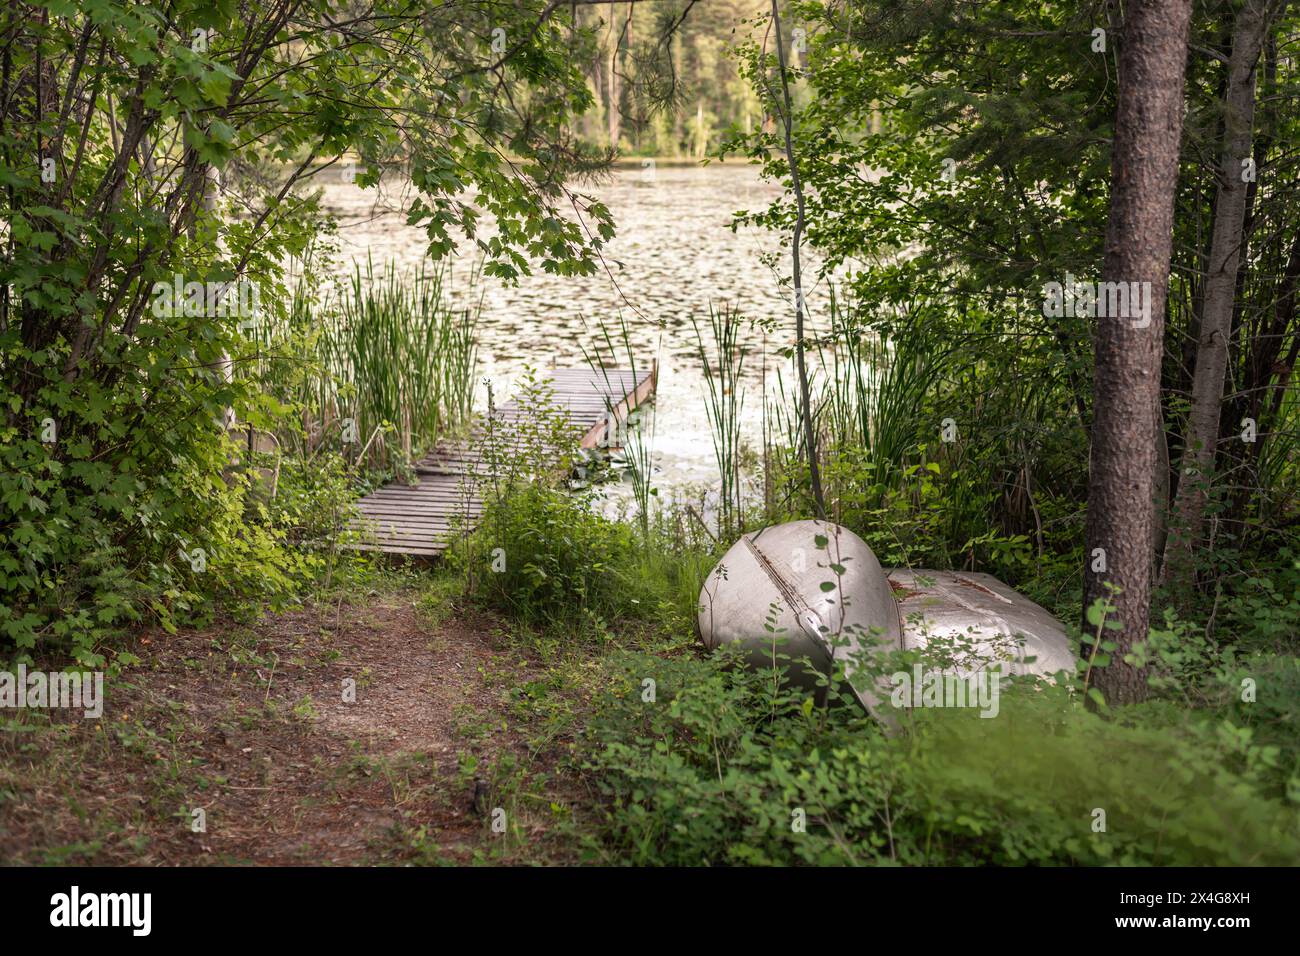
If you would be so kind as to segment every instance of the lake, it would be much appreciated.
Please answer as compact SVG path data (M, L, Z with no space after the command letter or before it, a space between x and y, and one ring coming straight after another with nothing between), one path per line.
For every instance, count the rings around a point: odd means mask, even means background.
M779 267L788 275L789 253L782 254L779 237L762 229L730 227L734 214L743 209L760 209L779 193L779 187L761 181L755 168L738 162L705 166L661 162L618 166L603 182L578 189L599 197L612 211L619 234L603 249L606 270L589 277L558 277L542 273L521 279L517 287L487 276L473 291L468 287L476 259L469 257L453 262L453 296L460 305L483 296L479 323L480 378L490 378L499 397L507 394L525 365L583 368L582 345L595 343L601 320L616 328L620 312L627 317L639 363L659 359L654 450L658 483L665 490L717 481L717 469L702 394L705 383L697 350L692 315L700 322L706 336L709 304L731 303L750 317L781 320L781 329L792 327L790 297L781 293L777 275L762 261L763 254L779 254ZM391 260L404 269L417 269L427 244L423 230L406 225L403 210L409 202L405 187L363 190L341 181L324 184L323 204L338 219L341 259L364 261L372 255L377 269ZM762 334L746 324L742 342L749 350L743 427L747 442L760 446ZM768 340L768 375L780 360L771 356L776 344ZM807 296L815 310L817 289Z

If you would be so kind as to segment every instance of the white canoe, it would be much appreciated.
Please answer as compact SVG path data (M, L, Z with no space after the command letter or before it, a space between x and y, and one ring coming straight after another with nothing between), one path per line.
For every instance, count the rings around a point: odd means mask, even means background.
M1045 610L988 574L915 570L884 571L868 545L854 533L830 522L807 520L777 525L744 535L729 549L704 583L698 604L699 635L708 648L738 641L746 650L751 667L771 667L776 653L810 664L787 668L790 679L803 686L815 686L818 672L830 674L834 663L843 661L852 684L854 658L861 659L864 651L923 648L937 644L958 652L944 671L963 678L995 666L1004 674L1050 675L1075 667L1075 647L1062 626ZM859 700L874 716L894 724L887 677L855 690Z
M972 659L956 672L970 671L981 665L1002 664L1004 674L1051 676L1062 670L1073 672L1076 660L1075 645L1059 622L1049 612L989 574L979 573L897 569L888 572L903 623L904 643L907 648L921 648L938 639L968 644Z
M885 647L901 648L902 622L885 573L868 545L852 532L828 521L806 520L777 525L744 535L726 553L702 586L697 619L701 638L709 649L737 641L746 648L748 661L755 667L771 666L776 654L787 655L796 662L806 658L815 671L805 666L788 668L791 679L804 686L814 686L817 672L831 673L834 661L847 661L876 642ZM832 638L838 634L848 644L835 648Z

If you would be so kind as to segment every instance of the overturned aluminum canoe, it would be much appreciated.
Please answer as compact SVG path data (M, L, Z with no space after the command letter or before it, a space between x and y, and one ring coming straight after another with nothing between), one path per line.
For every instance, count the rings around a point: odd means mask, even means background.
M701 638L709 649L736 641L746 648L749 662L756 667L771 666L775 654L784 654L796 661L806 658L816 670L796 666L788 670L792 680L804 686L816 685L818 671L829 675L835 661L846 661L873 646L902 648L902 623L887 577L869 546L851 531L829 522L804 519L746 534L726 553L705 582L699 598L698 621ZM834 646L836 636L847 643L842 647ZM862 699L870 709L875 701Z
M908 649L927 647L939 640L960 646L971 658L955 667L957 674L969 673L981 667L1000 664L1005 675L1028 674L1051 676L1062 670L1073 672L1076 660L1075 645L1059 622L1049 612L989 574L900 569L887 572L903 622L904 644Z
M884 571L868 545L854 533L830 522L804 519L746 534L726 553L705 582L699 597L698 622L700 636L709 649L728 643L742 644L752 667L771 667L777 654L812 664L785 668L792 682L811 688L841 660L860 702L875 716L893 724L889 679L853 680L854 662L869 654L898 650L928 649L947 662L942 671L963 678L994 667L1004 675L1029 674L1048 676L1075 668L1075 648L1062 626L1045 610L988 574L915 570Z

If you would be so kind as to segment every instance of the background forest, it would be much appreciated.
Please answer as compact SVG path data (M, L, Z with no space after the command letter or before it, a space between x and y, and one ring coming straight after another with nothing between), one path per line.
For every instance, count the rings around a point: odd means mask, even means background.
M597 51L585 74L597 105L580 119L577 126L585 140L615 146L622 155L702 159L716 151L727 129L734 127L747 133L762 124L765 114L759 97L741 75L738 63L729 51L752 32L755 6L736 0L712 0L693 4L612 4L578 8L577 22L594 30ZM667 109L663 101L663 93L672 94Z

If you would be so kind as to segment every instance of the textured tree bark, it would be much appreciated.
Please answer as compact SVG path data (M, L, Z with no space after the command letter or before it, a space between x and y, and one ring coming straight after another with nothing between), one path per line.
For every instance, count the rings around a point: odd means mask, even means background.
M1224 381L1242 245L1248 187L1242 162L1252 158L1252 136L1256 98L1256 68L1266 37L1282 5L1275 0L1245 0L1235 20L1224 102L1224 133L1200 328L1178 487L1173 506L1162 574L1163 581L1184 588L1191 587L1194 570L1192 554L1201 534L1218 441Z
M1103 271L1104 281L1148 283L1147 312L1138 318L1102 314L1095 321L1095 391L1088 507L1083 629L1095 635L1085 612L1098 598L1109 600L1118 629L1104 631L1102 637L1117 644L1109 666L1095 672L1095 684L1111 703L1142 700L1146 693L1146 671L1124 661L1125 653L1147 638L1154 524L1153 491L1162 345L1183 110L1183 95L1191 0L1137 0L1129 9L1119 49L1119 85L1112 158L1112 182Z

